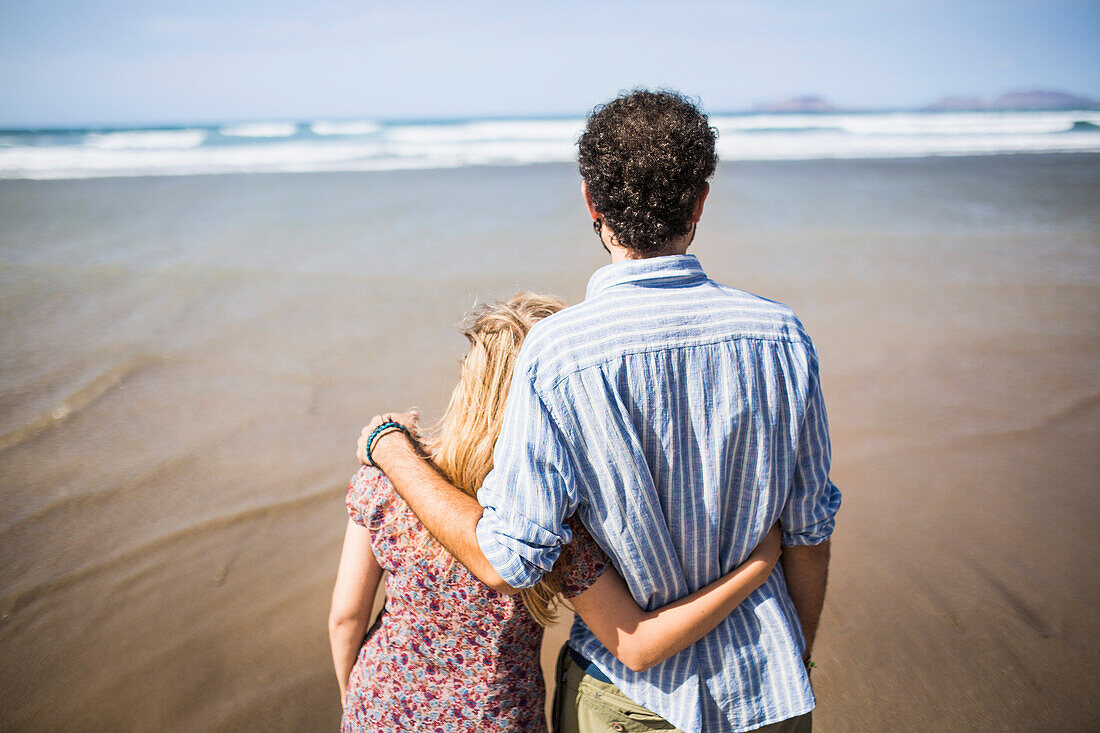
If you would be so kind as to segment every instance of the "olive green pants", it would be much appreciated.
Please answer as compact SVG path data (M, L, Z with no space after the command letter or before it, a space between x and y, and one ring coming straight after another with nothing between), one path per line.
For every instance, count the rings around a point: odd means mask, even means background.
M564 647L558 659L557 684L553 707L553 733L609 733L658 731L679 732L671 723L631 701L614 685L600 681L585 673ZM800 716L756 729L760 733L812 733L811 712Z

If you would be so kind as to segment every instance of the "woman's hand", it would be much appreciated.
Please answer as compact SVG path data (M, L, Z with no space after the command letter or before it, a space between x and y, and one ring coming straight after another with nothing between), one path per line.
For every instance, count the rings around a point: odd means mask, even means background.
M782 532L779 524L777 521L750 555L749 559L758 559L766 562L773 566L777 563L782 552Z

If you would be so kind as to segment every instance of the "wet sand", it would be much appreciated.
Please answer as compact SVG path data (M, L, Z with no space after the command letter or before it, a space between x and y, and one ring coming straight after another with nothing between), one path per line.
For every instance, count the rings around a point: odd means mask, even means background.
M324 625L345 521L342 499L360 426L377 411L420 405L429 419L440 413L465 345L453 326L476 297L532 288L580 300L588 274L605 260L586 223L570 165L447 171L0 183L0 729L134 730L334 729L340 715ZM1100 724L1100 665L1093 652L1100 635L1097 523L1100 457L1100 155L745 164L721 167L694 250L712 277L792 305L816 340L833 433L834 479L844 492L814 677L820 731L1085 730Z

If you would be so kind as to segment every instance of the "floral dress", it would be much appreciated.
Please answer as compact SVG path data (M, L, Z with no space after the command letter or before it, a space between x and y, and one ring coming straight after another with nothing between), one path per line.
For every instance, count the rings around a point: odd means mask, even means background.
M444 733L545 731L544 706L545 693L540 664L542 629L529 614L519 596L507 596L487 587L442 549L425 543L425 530L382 472L363 466L350 483L346 502L351 519L371 532L370 543L379 565L385 570L386 605L380 617L368 633L350 677L341 731L424 731ZM568 598L588 589L607 567L608 560L581 524L575 523L574 540L564 547L558 561L563 564L563 591Z

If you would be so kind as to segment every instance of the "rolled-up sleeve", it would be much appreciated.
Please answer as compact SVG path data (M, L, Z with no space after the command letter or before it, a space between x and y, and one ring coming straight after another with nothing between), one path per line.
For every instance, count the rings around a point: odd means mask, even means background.
M571 540L572 534L563 521L575 511L577 503L573 470L569 461L561 433L526 372L518 364L505 409L505 415L494 453L494 467L476 496L485 511L477 526L477 538L482 551L504 581L516 589L534 586L553 566L563 545Z
M841 503L841 493L829 478L831 451L827 414L821 392L816 359L810 363L806 408L801 427L790 495L781 513L784 546L815 545L823 543L830 538L835 526L835 518Z

